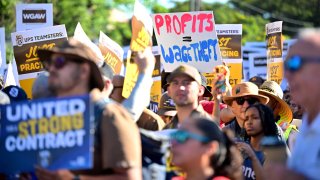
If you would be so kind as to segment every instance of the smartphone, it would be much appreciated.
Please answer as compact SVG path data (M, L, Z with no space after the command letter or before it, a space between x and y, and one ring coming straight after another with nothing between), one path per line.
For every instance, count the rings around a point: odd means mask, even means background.
M284 164L285 166L288 157L288 153L286 144L284 141L280 140L278 136L267 136L263 138L260 143L262 147L263 151L265 155L265 164L269 163L273 163Z

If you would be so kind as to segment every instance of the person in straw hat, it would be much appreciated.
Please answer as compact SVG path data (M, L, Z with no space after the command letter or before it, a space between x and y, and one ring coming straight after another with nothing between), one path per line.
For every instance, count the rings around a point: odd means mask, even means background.
M277 123L281 128L284 132L284 137L287 142L288 139L290 134L298 132L296 126L289 124L291 123L293 118L293 114L291 110L289 105L282 99L283 97L283 92L280 86L274 81L266 81L260 86L259 93L268 97L269 97L269 101L267 104L273 111L275 119Z
M230 107L235 116L231 123L224 127L226 128L230 128L235 134L236 138L239 138L246 141L249 140L243 136L244 134L243 126L245 119L245 112L246 110L249 106L258 102L265 104L270 100L267 96L261 95L258 93L259 91L258 87L254 84L250 82L245 82L238 84L233 87L231 92L231 96L227 96L223 97L223 101Z

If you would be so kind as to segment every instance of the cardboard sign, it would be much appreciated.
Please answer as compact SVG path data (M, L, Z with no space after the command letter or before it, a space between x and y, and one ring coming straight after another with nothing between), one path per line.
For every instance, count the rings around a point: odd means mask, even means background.
M153 17L154 29L160 52L161 50L161 60L166 72L170 72L177 68L180 64L185 63L197 68L201 72L211 72L214 66L222 64L218 40L215 29L214 17L212 11L200 11L198 12L166 13L160 14L154 14Z
M92 167L93 163L92 146L93 148L93 136L92 129L94 128L93 119L90 115L92 111L88 95L84 96L72 97L58 99L56 98L28 101L1 106L1 124L0 147L0 152L1 156L0 161L0 172L5 173L10 173L29 172L34 171L34 166L37 165L50 170L65 169L87 169Z
M37 76L37 73L43 70L42 64L39 59L37 53L37 48L51 49L58 43L62 41L67 41L67 35L66 30L64 25L60 25L56 26L35 29L33 30L16 32L11 34L12 42L13 46L14 56L16 61L20 84L21 86L26 92L29 98L31 98L31 89L33 81Z
M111 39L106 35L102 32L100 31L99 41L99 45L98 45L106 63L111 67L115 74L120 74L122 66L122 62L124 51L121 46Z
M88 36L87 36L82 27L80 23L78 22L77 26L76 26L73 38L81 42L87 46L93 51L96 58L100 60L99 62L96 62L99 68L100 67L103 65L103 57L101 52L98 46L92 42Z
M271 80L276 82L280 85L283 78L283 68L282 70L283 65L283 61L282 56L283 52L282 47L283 49L282 32L282 21L277 21L277 22L266 24L266 31L267 37L266 35L267 49L267 57L268 61L267 76L267 80Z
M153 78L153 82L150 93L150 104L149 109L156 113L158 112L159 105L162 93L161 80L161 69L160 54L156 54L158 55L155 55L156 63L153 72L152 76Z
M4 73L4 68L5 70L7 66L6 65L6 53L5 38L5 29L4 27L0 27L0 74L3 75Z
M219 45L223 62L225 62L228 67L230 71L230 77L229 82L231 86L233 86L241 82L242 78L242 43L242 25L240 24L217 24L216 26L216 30L219 41Z
M148 47L152 47L152 20L146 8L137 0L136 0L134 8L134 13L132 19L132 36L130 46L130 51L127 55L126 70L124 85L122 95L123 97L128 98L131 93L132 90L135 85L138 75L138 68L136 64L134 62L134 57L136 52L145 50Z
M52 4L20 4L16 5L16 31L22 31L34 29L53 26L53 8Z

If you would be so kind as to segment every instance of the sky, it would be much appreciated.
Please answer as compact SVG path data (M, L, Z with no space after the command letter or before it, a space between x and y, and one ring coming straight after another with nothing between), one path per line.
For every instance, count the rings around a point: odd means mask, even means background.
M161 4L168 8L172 7L174 5L170 2L173 0L161 0L160 3ZM212 3L217 2L224 3L225 3L229 0L201 0L201 2ZM185 0L176 0L179 1L187 1Z

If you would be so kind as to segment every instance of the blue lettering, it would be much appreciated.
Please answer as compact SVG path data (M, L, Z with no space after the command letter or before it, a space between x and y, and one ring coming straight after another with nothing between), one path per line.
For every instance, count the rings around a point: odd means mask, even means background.
M179 62L186 62L186 63L193 60L197 62L200 61L209 62L212 58L212 54L213 52L213 57L216 62L218 57L217 55L217 51L216 47L218 42L217 39L207 39L209 40L205 40L194 43L180 47L178 45L174 45L171 47L169 47L169 52L167 55L166 53L163 46L161 45L160 44L162 56L164 59L166 64L167 63L174 63L174 61ZM193 54L194 60L190 54L194 53Z
M184 62L192 61L192 59L189 53L189 50L192 48L190 47L183 46L181 49L182 53L182 58Z
M195 61L198 61L198 53L197 55L199 44L198 43L194 43L189 45L193 48L194 53Z
M181 57L181 51L179 46L178 45L174 45L173 48L173 50L176 50L175 56L174 56L176 61L180 62L181 60L182 62Z
M211 49L210 47L210 44L213 48L214 52L214 60L217 61L217 54L216 49L217 39L212 40L214 39L209 39L208 42L208 49ZM210 55L211 54L211 50L209 52L209 53ZM210 57L211 59L211 56L209 55Z
M161 46L160 45L161 49L162 56L166 63L172 63L170 64L174 63L174 59L173 52L171 48L169 48L169 55L166 55L165 51L162 45Z

